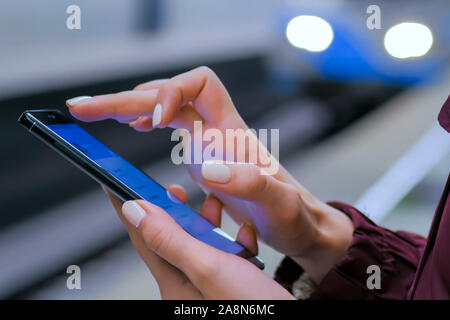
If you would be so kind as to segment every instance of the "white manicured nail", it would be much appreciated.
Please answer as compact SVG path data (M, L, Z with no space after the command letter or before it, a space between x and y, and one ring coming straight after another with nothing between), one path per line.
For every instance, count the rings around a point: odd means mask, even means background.
M90 96L78 96L80 97L75 97L68 100L67 99L67 104L71 107L91 99L93 98Z
M162 115L162 105L158 103L155 107L154 112L153 110L152 122L152 126L155 127L160 124Z
M135 201L128 201L123 204L122 208L122 212L124 216L127 220L129 222L137 228L142 220L147 214L141 206Z
M231 171L229 167L223 164L214 161L208 160L204 162L203 162L201 170L202 175L204 179L212 181L219 183L226 183L230 181L231 177Z

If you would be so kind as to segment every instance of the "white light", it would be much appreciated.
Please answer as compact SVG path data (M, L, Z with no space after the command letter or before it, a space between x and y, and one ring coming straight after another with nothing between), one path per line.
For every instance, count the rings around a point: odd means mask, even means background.
M319 52L328 48L332 41L334 36L332 28L328 22L321 18L316 16L301 15L294 18L288 23L286 30L286 36L288 40L293 46L314 52Z
M392 27L385 33L384 44L386 50L391 56L402 59L414 57L419 57L425 55L430 49L433 43L433 36L431 30L425 25L419 23L403 22Z

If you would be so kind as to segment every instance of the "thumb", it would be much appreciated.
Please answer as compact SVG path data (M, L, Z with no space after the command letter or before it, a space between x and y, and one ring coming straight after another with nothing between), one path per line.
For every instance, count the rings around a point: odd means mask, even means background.
M297 254L310 245L316 235L314 226L316 222L309 212L298 189L293 185L278 180L272 176L264 174L258 166L248 163L226 163L211 161L204 161L201 170L204 184L220 199L226 199L230 197L245 201L231 209L237 212L235 220L253 223L262 239L275 249L289 255ZM226 204L226 200L221 201Z
M221 253L220 251L198 240L190 235L177 224L170 215L161 208L144 200L125 202L122 207L123 216L133 225L138 229L145 243L146 247L180 270L193 282L200 277L204 278L205 273L209 275Z
M196 239L183 230L164 210L146 201L126 201L122 208L124 217L137 227L148 249L152 250L165 260L185 274L195 287L199 290L203 297L215 299L248 299L258 297L264 299L283 299L292 297L288 292L254 265L240 257L220 251Z

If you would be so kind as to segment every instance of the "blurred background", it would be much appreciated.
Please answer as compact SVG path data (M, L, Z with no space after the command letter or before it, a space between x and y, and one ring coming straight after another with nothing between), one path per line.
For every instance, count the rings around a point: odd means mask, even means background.
M3 0L0 4L0 126L1 130L0 201L0 297L26 299L159 299L159 292L152 277L132 247L114 211L97 184L21 128L16 121L22 111L31 108L58 108L65 112L64 102L68 98L83 95L94 95L132 89L137 84L153 79L170 77L200 65L207 65L215 71L228 89L239 111L251 128L280 128L280 161L304 185L324 201L338 200L354 204L375 221L390 228L407 230L426 235L449 172L450 160L450 137L436 124L437 114L450 92L450 3L446 1L379 1L339 0L331 1L243 0L238 2L198 0ZM187 187L191 206L198 208L204 196L181 167L170 162L170 130L165 129L146 134L138 133L112 120L82 126L163 184L177 183ZM282 256L262 243L260 255L266 262L266 272L272 275ZM68 290L66 268L73 263L81 267L81 290ZM74 4L81 8L81 30L68 30L66 8ZM234 235L237 229L230 219L224 219L224 229Z

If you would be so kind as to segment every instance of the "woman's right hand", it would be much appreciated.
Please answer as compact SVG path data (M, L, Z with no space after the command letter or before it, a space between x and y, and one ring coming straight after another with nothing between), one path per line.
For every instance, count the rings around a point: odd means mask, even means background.
M277 172L269 174L261 174L262 163L233 163L217 161L205 161L201 164L188 164L188 169L192 177L206 193L212 193L224 204L224 208L236 222L249 224L265 242L277 250L292 257L296 261L318 282L345 253L352 239L353 226L348 217L317 199L294 179L278 162L274 157L270 156L270 165L280 168ZM95 121L111 118L123 123L129 123L132 128L139 131L147 131L168 126L175 128L183 128L192 133L194 121L202 121L203 132L211 128L219 130L226 136L225 129L246 130L247 127L237 111L227 91L213 71L205 67L200 67L167 80L157 80L142 84L131 91L85 98L68 100L69 110L74 117L84 121ZM245 149L243 154L234 155L246 160L254 150ZM259 148L264 148L253 134L249 139L255 139ZM224 156L235 151L224 149Z

